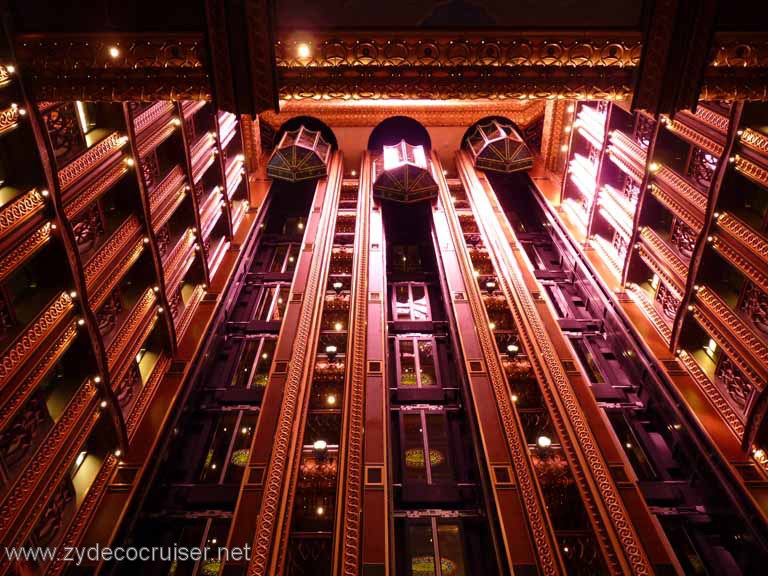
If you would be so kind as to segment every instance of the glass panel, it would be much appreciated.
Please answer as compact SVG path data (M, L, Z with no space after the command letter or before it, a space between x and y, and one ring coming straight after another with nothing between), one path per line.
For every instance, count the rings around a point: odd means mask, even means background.
M443 576L465 576L466 574L460 528L458 524L450 522L438 521L438 526L437 530L441 569Z
M430 317L429 312L429 307L426 289L424 285L417 284L415 285L411 285L412 299L412 320L429 320Z
M449 441L447 433L447 422L444 414L426 414L430 469L433 482L441 480L451 480L453 475L448 461L449 445Z
M275 287L268 287L262 292L262 296L257 317L258 320L266 321L270 320L272 304L274 300Z
M424 448L423 433L420 413L403 414L403 424L404 436L403 440L404 468L404 476L406 480L412 480L425 481L427 476L424 455Z
M288 286L278 286L277 293L277 297L275 305L272 312L271 321L280 321L283 319L285 310L287 303L287 299L289 290Z
M200 482L213 484L218 483L227 453L236 421L236 414L227 414L227 415L219 417L209 443L209 447L204 460L200 474Z
M397 320L411 320L411 308L409 292L407 285L395 285L395 316Z
M400 366L400 371L399 386L404 387L415 387L418 385L417 381L413 340L399 340Z
M419 378L421 387L432 387L438 385L437 376L435 365L434 352L433 344L431 340L419 340L418 343L420 369Z
M288 252L288 256L285 267L285 272L294 272L298 258L299 246L294 244L289 246Z
M276 249L273 257L272 264L270 268L270 272L276 272L278 273L283 271L283 267L286 255L288 251L288 246L284 245L279 245Z
M224 481L226 483L240 483L249 458L251 441L257 418L256 414L248 414L242 416L236 435L232 452L229 459L227 471Z
M411 524L408 528L408 545L410 553L410 570L409 574L412 576L435 576L434 549L432 529L430 524Z
M265 339L261 351L254 368L254 375L251 383L251 387L264 387L266 386L273 356L276 342L274 339Z

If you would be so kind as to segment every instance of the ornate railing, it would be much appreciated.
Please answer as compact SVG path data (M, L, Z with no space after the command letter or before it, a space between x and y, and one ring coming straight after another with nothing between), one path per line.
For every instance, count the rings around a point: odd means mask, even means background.
M0 237L10 235L12 231L28 220L43 209L45 201L43 195L37 189L33 189L14 199L8 204L4 206L0 210Z
M169 293L173 291L178 283L182 278L191 263L193 253L196 240L195 231L190 227L180 238L176 245L170 252L164 264L164 274L166 281L166 288Z
M702 214L706 211L707 203L707 197L696 189L691 183L671 169L663 165L660 170L655 174L654 178L657 184L666 189L677 194L685 201Z
M16 128L18 124L19 116L19 110L18 106L12 106L4 110L0 111L0 135Z
M42 226L30 235L8 253L2 255L0 259L0 281L6 278L50 239L51 235L52 226L51 222L47 222Z
M230 199L236 190L243 178L244 172L244 165L243 160L239 155L238 157L231 159L226 168L226 177L227 195Z
M737 344L745 348L750 356L758 360L761 366L768 367L768 347L762 338L756 335L750 327L713 291L706 286L702 286L696 293L697 297L707 312L726 328L723 332L724 336L734 338Z
M207 104L207 100L187 100L182 103L182 114L185 119L189 117L194 114L201 109Z
M642 182L644 174L644 162L641 163L634 155L634 153L629 153L623 145L624 140L630 140L620 132L614 130L610 137L611 143L608 147L607 151L609 159L625 173L639 183ZM637 150L643 150L636 146ZM621 141L622 144L616 144Z
M71 220L75 218L104 193L108 190L128 172L129 168L125 163L120 162L111 168L83 190L78 192L71 200L65 204L64 211L67 217Z
M627 237L631 237L633 225L633 214L625 209L624 205L611 195L610 192L606 193L604 192L598 195L598 204L601 208L600 213L615 229Z
M138 153L140 157L144 157L156 148L176 131L177 126L171 118L166 124L144 139L138 144Z
M120 134L119 132L114 132L92 147L66 166L58 171L58 177L60 186L63 192L71 186L80 178L92 170L97 166L101 165L105 158L119 151L128 141L128 137Z
M46 339L58 329L74 307L73 301L69 294L62 291L52 302L16 339L4 352L0 364L0 388L6 385L21 367L41 345Z
M723 146L717 142L699 132L683 123L677 120L670 120L665 117L667 128L671 131L677 134L685 140L706 151L712 155L718 157L723 153Z
M684 292L688 271L688 267L678 255L649 227L644 227L639 234L643 242L639 247L639 252L643 258L660 277L665 278L678 293L680 297Z
M219 114L219 139L222 150L227 146L234 136L236 132L237 120L234 114L222 111Z
M768 170L760 166L741 156L736 155L734 165L737 171L764 187L768 187Z
M184 307L183 311L179 316L174 318L176 327L176 331L178 340L181 340L192 320L194 313L205 294L205 290L202 285L197 285Z
M687 225L696 230L700 230L703 226L703 212L690 208L687 202L680 201L680 199L674 192L670 192L664 187L652 183L649 188L652 195L675 215L686 223Z
M143 252L145 247L143 239L139 238L136 242L132 249L129 250L123 259L116 264L112 263L110 266L110 273L98 287L90 296L90 304L95 309L100 306L114 289L132 265L136 262Z
M743 131L740 137L740 142L744 145L764 155L768 156L768 137L760 133L746 127Z
M118 254L122 253L129 245L133 245L141 232L141 223L135 214L132 214L111 236L99 250L90 258L85 266L84 271L87 286L89 290L93 289L97 280L104 272L107 268L113 264Z
M156 185L149 193L150 210L153 212L163 203L172 192L177 191L184 185L184 173L180 165L176 165L161 182Z
M671 338L671 330L667 322L661 316L654 305L648 297L644 290L636 284L631 284L627 286L629 296L644 313L648 319L662 337L665 343L669 345Z
M699 105L695 113L684 111L682 112L686 115L690 115L724 135L728 129L729 121L728 117L710 109L703 105Z
M736 217L729 213L723 213L718 216L717 221L718 226L732 237L739 241L749 252L757 256L768 265L768 239L763 235L756 231Z
M148 288L133 307L107 349L107 359L110 372L113 372L118 365L133 361L133 348L140 344L154 325L156 298L153 288ZM120 380L116 373L116 379Z
M147 109L134 118L134 126L137 136L144 130L157 120L165 115L173 113L174 105L173 101L161 100L152 105Z

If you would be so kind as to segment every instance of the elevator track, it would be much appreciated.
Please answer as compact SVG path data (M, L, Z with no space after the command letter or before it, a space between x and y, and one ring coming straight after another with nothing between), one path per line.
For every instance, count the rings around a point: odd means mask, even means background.
M684 402L616 302L533 184L526 178L490 178L507 218L533 266L534 273L555 310L560 328L571 344L583 374L589 381L594 395L621 443L638 479L638 483L647 504L662 526L686 574L757 574L768 556L768 535L762 518L726 463L722 461L692 415L682 408Z

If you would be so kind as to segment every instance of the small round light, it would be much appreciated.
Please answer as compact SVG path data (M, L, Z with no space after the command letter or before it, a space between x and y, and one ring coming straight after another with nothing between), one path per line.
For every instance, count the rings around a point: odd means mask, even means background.
M99 377L98 375L93 378L93 379L95 383L100 383L101 381L100 375Z
M304 229L304 225L303 222L298 222L297 227L299 230L303 230Z
M143 239L143 243L146 244L150 243L149 242L149 238L148 237L144 237Z
M179 126L181 125L181 121L178 117L174 117L171 121L171 124L178 127Z
M266 352L262 354L262 359L268 359L269 355Z
M6 66L6 71L11 74L15 73L15 69L16 70L14 65L10 65Z
M550 447L552 443L552 441L548 436L544 435L541 435L543 436L539 436L537 440L537 444L540 448L545 449Z
M135 161L133 158L129 157L128 156L125 160L125 164L130 167L131 167L135 165Z
M41 191L41 195L44 197L48 197L50 193L49 192L47 189L45 189Z
M122 451L120 449L116 449L114 452L114 454L116 457L120 457L122 455Z
M495 330L496 326L497 325L493 322L490 322L489 325L488 324L490 330Z
M517 394L512 394L511 397L512 402L515 403L517 402L519 398Z
M574 112L575 108L575 106L573 105L569 105L567 109L567 112L571 113Z
M120 50L115 46L110 46L108 50L110 57L114 58L118 58L120 55Z
M511 344L507 345L507 352L513 354L519 351L519 349L518 345L514 344Z
M568 149L568 145L564 144L560 146L561 151L566 152Z
M69 297L73 299L77 297L77 292L73 290L69 292Z
M160 289L159 286L155 286L154 285L153 290L155 293L159 292Z
M355 171L354 168L351 172L351 174L353 177L357 175L356 169Z
M85 324L85 320L83 318L79 318L77 321L77 323L79 326L83 326Z
M325 440L319 439L321 440L316 440L313 444L313 448L315 451L322 452L326 450L327 448L327 443Z
M248 432L248 428L246 427L242 427L241 429L241 433L242 435L246 435Z
M319 516L323 516L325 512L324 507L321 505L316 507L316 514Z
M326 403L330 406L334 406L336 402L336 398L335 395L331 394L329 394L326 399Z
M309 58L311 54L311 49L307 43L300 43L297 47L297 54L299 58Z
M627 449L631 449L632 448L632 444L630 442L626 442L625 445L625 446Z
M652 162L649 166L649 170L654 173L658 172L661 168L660 164L656 162Z
M161 307L158 307L158 313L162 314L164 311L165 310Z
M106 400L102 400L99 405L102 409L107 407L107 403L108 404Z
M337 331L341 331L343 328L343 324L340 322L336 322L334 325L334 329Z

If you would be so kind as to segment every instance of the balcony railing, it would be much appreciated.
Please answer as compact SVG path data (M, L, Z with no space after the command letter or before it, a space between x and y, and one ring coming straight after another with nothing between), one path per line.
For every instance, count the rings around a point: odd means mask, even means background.
M208 134L200 137L198 141L192 146L190 151L193 176L193 182L196 184L208 168L212 165L215 158L214 150L215 140L213 135Z
M185 193L184 173L181 167L177 164L168 174L149 194L150 211L152 214L153 225L158 228L164 224L184 197Z
M690 143L704 150L715 157L719 157L723 152L723 145L708 137L702 134L698 131L683 123L678 120L671 120L667 117L662 117L662 120L666 125L668 129Z
M768 170L742 156L736 155L734 165L736 170L761 186L768 188Z
M756 361L750 363L754 364L758 372L765 371L768 378L768 347L763 339L755 333L749 325L733 311L729 307L714 291L704 286L699 288L696 294L698 300L701 304L704 312L708 314L710 318L722 326L721 333L731 340L731 344L736 348L742 348L741 353Z
M107 349L107 357L110 373L115 375L115 378L119 380L119 367L133 361L139 347L154 326L157 310L157 299L152 288L148 288L138 300L127 316Z
M747 128L743 130L743 131L740 137L740 143L764 156L768 157L768 137L763 134Z
M19 196L0 209L0 240L9 236L36 215L43 211L45 200L41 192L36 189L32 189L26 193Z
M611 143L608 147L607 151L609 159L625 174L630 177L638 183L642 182L644 174L644 162L640 162L639 158L644 157L643 150L622 133L618 131L613 131L610 138Z
M60 186L63 192L70 187L78 180L98 166L102 165L105 160L111 156L120 154L120 150L128 143L128 137L120 134L119 132L114 132L89 149L62 169L58 171L58 177Z
M181 280L194 259L194 253L196 242L195 231L190 227L179 239L176 245L172 248L164 262L164 274L168 293L172 292Z
M220 144L222 149L225 149L226 147L236 134L237 120L235 115L231 113L221 111L223 112L219 112L219 128Z
M4 387L19 370L51 336L60 332L74 307L73 299L68 293L62 292L43 310L3 353L0 363L0 388Z
M654 182L651 186L650 190L654 197L688 225L696 230L700 230L703 226L707 200L705 196L699 192L684 179L667 167L663 167L655 176Z
M226 167L226 177L227 195L230 200L243 178L244 170L243 158L242 155L239 155L234 158L230 159Z
M653 303L643 289L639 286L635 284L629 284L627 293L633 301L644 313L648 319L662 337L665 343L669 345L671 338L671 330L668 324L657 310Z
M94 289L98 280L107 272L111 272L111 268L118 257L129 249L133 249L141 238L142 226L136 214L131 214L128 218L93 255L87 262L84 268L84 273L87 287L89 291Z
M73 193L70 198L65 198L65 204L64 211L68 219L73 220L89 206L108 190L128 172L129 168L124 162L116 162L114 165L83 189L79 191L72 190Z
M178 119L170 118L161 126L152 133L148 135L138 143L138 154L142 158L154 150L176 131L178 124Z
M685 285L688 273L688 267L680 257L669 247L665 241L650 228L645 227L640 230L641 243L639 244L638 251L641 257L658 276L666 281L670 289L675 292L679 299L685 291Z
M184 101L182 104L182 113L185 119L188 118L204 107L208 102L204 100L192 100L190 101Z
M134 126L137 136L141 134L144 130L148 128L159 119L173 114L174 104L172 101L160 100L134 118Z
M611 194L610 191L603 190L598 197L598 204L600 207L600 214L619 232L628 238L631 236L633 225L633 214L626 210L623 203L618 202Z
M51 239L52 222L47 222L28 236L8 252L1 255L0 260L0 281L5 279L15 270L35 254L35 252L47 243Z

